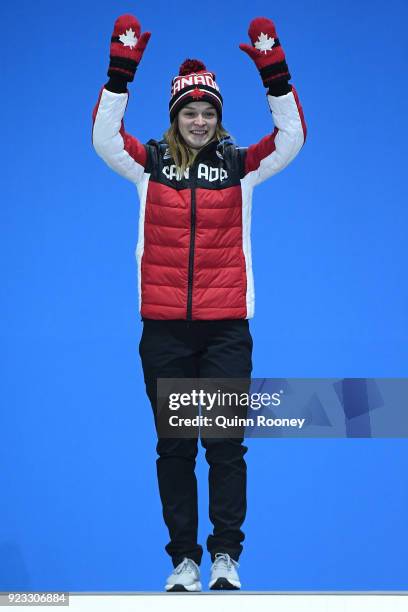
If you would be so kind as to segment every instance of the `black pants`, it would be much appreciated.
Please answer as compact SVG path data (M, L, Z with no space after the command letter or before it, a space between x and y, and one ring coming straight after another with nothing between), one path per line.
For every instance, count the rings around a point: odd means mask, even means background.
M157 399L157 378L250 378L252 367L252 340L247 320L191 321L162 321L145 319L139 350L141 357L147 393L155 415ZM170 541L165 548L176 567L186 556L200 564L203 551L197 540L198 518L195 467L198 448L197 439L172 439L158 438L157 449L157 474L164 519L169 531ZM206 451L205 455L209 466L209 513L214 530L207 540L207 548L213 561L217 552L228 553L233 559L238 560L245 535L241 529L246 513L246 464L244 458L247 449L240 438L202 438L201 442Z

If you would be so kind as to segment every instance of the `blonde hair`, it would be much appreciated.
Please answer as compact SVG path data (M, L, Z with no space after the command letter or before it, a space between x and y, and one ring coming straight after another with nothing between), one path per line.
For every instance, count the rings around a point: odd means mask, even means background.
M176 115L167 131L165 132L163 136L169 147L171 155L176 165L178 171L181 176L183 175L187 167L192 165L196 156L198 151L190 149L186 144L180 132L178 124L178 115ZM215 134L213 140L217 139L219 141L229 135L222 125L221 121L218 118Z

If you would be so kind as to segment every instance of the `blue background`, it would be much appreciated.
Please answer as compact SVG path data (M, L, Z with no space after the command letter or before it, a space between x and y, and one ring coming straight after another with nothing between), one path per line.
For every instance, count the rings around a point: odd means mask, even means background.
M257 70L237 44L246 42L249 20L262 14L274 19L305 114L309 136L304 149L287 169L255 190L252 231L257 308L251 327L255 343L253 375L257 377L408 376L406 205L407 81L407 5L402 0L289 1L181 2L1 2L2 42L2 128L1 285L0 590L161 590L171 562L162 548L168 539L161 515L155 472L155 441L151 411L145 394L138 351L141 323L138 313L135 251L139 210L135 188L104 165L91 147L91 112L106 77L110 37L115 17L132 11L153 34L133 85L126 116L126 129L143 141L160 136L167 127L170 80L186 57L200 57L217 76L224 98L224 124L242 145L252 144L271 130L270 116ZM293 440L250 440L247 538L240 568L245 590L382 590L407 588L407 440ZM208 533L207 467L201 450L198 466L202 544ZM205 554L203 566L205 585L210 561Z

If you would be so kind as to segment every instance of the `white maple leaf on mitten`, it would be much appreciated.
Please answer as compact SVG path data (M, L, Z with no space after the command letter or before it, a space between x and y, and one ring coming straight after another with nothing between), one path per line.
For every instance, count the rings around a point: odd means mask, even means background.
M131 29L127 29L125 34L121 34L118 39L122 42L125 47L129 47L131 48L135 47L138 41L137 37L135 36L135 32Z
M262 33L258 36L258 40L253 45L260 51L265 53L265 54L272 49L275 42L275 39L268 36L268 35L261 32Z

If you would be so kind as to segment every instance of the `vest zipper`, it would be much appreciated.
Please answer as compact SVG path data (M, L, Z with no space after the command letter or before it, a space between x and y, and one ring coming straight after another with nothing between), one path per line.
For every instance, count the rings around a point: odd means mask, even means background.
M191 206L190 229L190 243L189 256L188 279L187 309L186 314L187 321L192 321L192 301L193 285L194 263L195 234L196 218L196 184L198 163L199 159L203 157L203 153L214 146L214 141L211 141L200 150L195 159L190 170L189 176L191 181Z
M187 309L186 317L190 322L192 319L192 298L193 286L194 264L195 231L196 219L196 193L195 176L191 178L192 182L191 191L191 206L190 229L190 243L189 256L188 279ZM190 172L194 169L190 168Z

